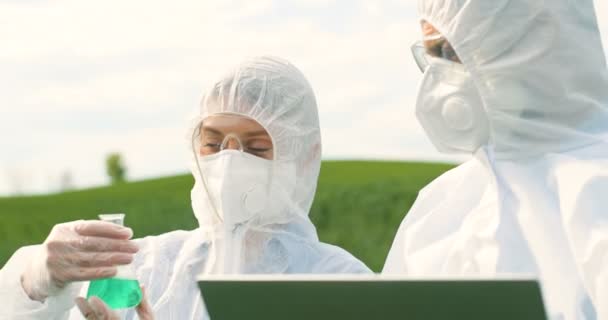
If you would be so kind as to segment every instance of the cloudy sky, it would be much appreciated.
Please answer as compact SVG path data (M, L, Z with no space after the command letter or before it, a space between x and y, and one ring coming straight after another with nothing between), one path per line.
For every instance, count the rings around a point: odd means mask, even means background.
M306 74L318 95L325 159L403 159L455 161L436 152L413 117L415 97L421 75L411 58L409 47L419 36L415 0L128 0L83 1L79 0L0 0L0 113L0 194L54 192L67 172L75 188L106 184L104 157L111 152L120 152L125 158L130 180L187 172L185 126L197 106L203 90L220 74L248 55L273 54L290 60ZM608 44L608 6L604 0L596 0L604 42Z

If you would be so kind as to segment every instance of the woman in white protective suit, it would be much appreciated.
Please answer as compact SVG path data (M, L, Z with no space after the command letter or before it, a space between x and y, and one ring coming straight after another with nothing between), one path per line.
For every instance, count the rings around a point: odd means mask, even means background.
M138 279L145 288L148 312L158 319L205 319L206 313L195 279L201 273L364 273L371 272L364 264L340 248L319 242L315 229L308 216L315 192L320 167L321 141L316 102L313 92L303 74L288 62L273 57L260 57L246 60L212 87L203 98L199 116L193 127L191 138L195 184L191 194L193 209L200 227L191 231L176 231L156 236L130 241L131 231L102 222L82 221L58 225L42 246L25 247L17 251L0 273L0 319L81 319L80 312L74 306L75 296L86 294L87 284L75 281L111 276L115 265L131 262ZM101 308L80 298L79 303L83 313L91 313L90 319L102 318L94 313ZM129 309L125 319L134 319L136 312ZM105 311L110 319L117 318L116 314Z
M561 0L541 1L519 0L420 0L419 6L423 27L424 43L412 48L424 73L415 113L430 139L440 151L472 153L472 159L443 175L423 189L401 226L389 254L383 272L421 276L493 276L503 274L529 274L539 278L548 312L552 319L608 319L608 105L608 76L592 0Z

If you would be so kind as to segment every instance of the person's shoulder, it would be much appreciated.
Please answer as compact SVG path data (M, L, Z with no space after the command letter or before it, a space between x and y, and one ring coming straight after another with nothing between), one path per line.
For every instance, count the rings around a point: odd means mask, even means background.
M463 192L471 193L478 192L486 186L489 180L487 172L484 168L482 162L475 158L463 163L452 169L445 172L420 190L416 199L402 223L402 227L405 223L410 224L439 207L450 207L450 203L461 201Z
M371 273L371 270L360 260L346 250L338 246L332 245L327 243L319 242L318 245L320 257L314 268L314 273L350 273L354 274L359 273Z
M421 190L421 192L430 189L447 185L453 186L455 183L459 183L465 180L469 176L473 173L480 172L483 166L481 162L477 159L473 158L443 173L437 177L431 182Z

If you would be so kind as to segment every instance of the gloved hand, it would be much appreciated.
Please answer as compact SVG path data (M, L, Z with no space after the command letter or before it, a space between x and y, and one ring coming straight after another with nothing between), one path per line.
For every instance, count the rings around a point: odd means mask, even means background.
M81 221L83 220L55 225L47 238L41 246L39 253L33 257L21 277L21 283L26 293L33 300L43 301L48 297L56 294L69 283L75 281L84 281L115 276L117 271L116 266L132 263L133 256L138 250L137 245L129 240L132 236L132 230L112 223L101 221Z
M81 297L76 298L75 302L83 316L88 320L119 320L120 318L118 314L108 308L108 307L103 301L98 298L93 296L88 301ZM153 311L148 301L144 287L142 285L141 289L143 297L140 303L136 308L137 315L140 320L154 320Z

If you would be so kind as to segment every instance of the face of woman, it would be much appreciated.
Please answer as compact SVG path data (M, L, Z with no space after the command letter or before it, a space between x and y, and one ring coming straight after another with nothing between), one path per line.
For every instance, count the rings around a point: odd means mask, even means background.
M200 143L201 147L199 151L200 156L206 156L220 152L224 143L224 149L244 150L243 151L267 160L272 160L274 156L273 143L269 134L259 123L252 119L243 116L227 114L211 115L202 121L200 135Z

